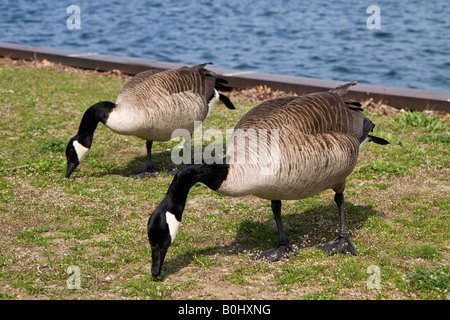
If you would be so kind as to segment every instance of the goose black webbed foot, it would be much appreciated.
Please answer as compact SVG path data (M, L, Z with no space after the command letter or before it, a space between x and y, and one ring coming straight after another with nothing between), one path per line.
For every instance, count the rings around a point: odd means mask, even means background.
M146 169L140 172L127 174L124 176L136 178L134 179L149 177L157 177L159 174L156 170L153 164L151 151L152 147L152 141L146 141L147 156L146 163Z
M338 252L343 253L350 253L353 255L357 255L357 251L356 248L350 239L348 233L339 233L338 237L337 237L333 240L323 245L322 245L317 246L317 248L327 251L329 255L332 255Z
M287 245L279 245L278 247L265 251L261 253L259 258L261 259L265 259L271 262L278 261L282 259L283 258L287 258L293 255L297 255L300 254L300 251L296 249L296 248L289 244Z

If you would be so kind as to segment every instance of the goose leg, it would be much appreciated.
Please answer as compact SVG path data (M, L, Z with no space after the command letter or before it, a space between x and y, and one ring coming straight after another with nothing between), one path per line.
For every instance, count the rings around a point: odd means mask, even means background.
M131 176L135 178L143 178L149 176L154 177L158 176L158 173L154 167L152 161L151 151L152 147L152 141L146 141L147 157L145 170L144 170L140 172L128 174L125 176Z
M344 211L344 197L343 193L336 193L334 199L337 205L339 211L340 217L340 230L338 236L333 240L321 246L317 247L326 251L331 255L337 252L346 253L350 253L356 256L357 252L356 248L351 241L345 224Z
M281 200L272 200L271 205L274 216L276 223L278 235L278 239L279 243L277 247L273 249L268 250L260 254L260 259L266 259L270 261L277 261L284 257L288 257L293 254L299 254L300 252L290 244L290 239L286 236L283 225L281 217Z

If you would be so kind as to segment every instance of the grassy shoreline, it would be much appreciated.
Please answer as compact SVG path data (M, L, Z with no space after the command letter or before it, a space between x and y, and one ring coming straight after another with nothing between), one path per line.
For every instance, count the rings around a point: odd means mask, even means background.
M329 256L314 246L333 238L338 227L338 218L331 190L308 199L282 202L287 233L302 254L273 264L255 259L255 254L276 244L276 231L269 202L255 197L229 198L215 193L201 184L194 186L189 195L180 231L166 258L162 279L152 279L150 271L150 252L146 232L146 225L149 215L165 194L172 178L164 173L175 166L170 162L170 150L178 142L154 143L155 164L161 173L157 178L136 180L124 177L124 173L140 169L146 160L144 142L136 138L116 135L100 124L95 134L92 150L70 180L64 179L65 165L64 149L68 139L76 133L82 113L91 105L101 100L113 101L127 78L119 75L82 71L50 64L0 59L0 109L3 116L0 120L0 299L448 299L449 281L449 115L391 111L386 113L379 105L371 104L365 109L376 126L376 134L391 141L390 146L367 144L362 151L356 168L348 180L345 203L349 229L360 254L356 257L345 255ZM215 128L225 133L249 110L257 104L260 97L269 98L277 93L261 88L254 91L228 93L238 109L233 112L218 104L203 125L204 130ZM78 266L80 273L80 289L68 289L68 266ZM368 289L367 282L373 273L371 266L379 267L380 288Z

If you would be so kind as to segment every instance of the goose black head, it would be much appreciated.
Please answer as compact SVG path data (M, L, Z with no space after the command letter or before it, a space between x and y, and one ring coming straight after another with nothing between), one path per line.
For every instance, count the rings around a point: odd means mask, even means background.
M223 170L216 172L218 170L215 165L197 164L183 166L176 174L164 198L151 215L148 222L147 228L149 240L152 251L152 266L151 270L153 276L158 276L161 272L162 267L167 250L174 240L178 232L186 202L187 196L192 186L197 182L204 183L215 191L224 179L221 174ZM228 164L224 169L228 173Z
M168 249L175 237L178 231L181 222L177 216L164 208L167 207L164 200L155 210L149 219L147 228L149 240L152 252L152 264L151 271L153 276L158 276L161 272L163 263Z
M66 178L69 178L71 174L80 163L82 161L83 161L87 154L89 150L89 148L84 146L83 144L79 142L77 136L74 136L69 142L66 148L67 168L66 174Z

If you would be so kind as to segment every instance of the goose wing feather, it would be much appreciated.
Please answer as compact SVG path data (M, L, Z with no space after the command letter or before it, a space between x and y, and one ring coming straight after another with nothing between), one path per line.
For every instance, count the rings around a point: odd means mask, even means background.
M227 154L231 162L230 179L233 183L224 182L220 191L230 195L243 194L251 194L268 199L302 199L329 188L341 192L345 183L345 179L352 171L358 158L360 139L373 128L373 124L364 118L357 103L347 103L346 92L348 85L335 91L314 93L299 97L286 97L267 101L248 112L237 124ZM279 133L279 151L269 153L263 157L258 157L258 150L251 146L241 148L235 142L258 134L258 129L265 129L268 133L275 128ZM250 158L257 155L256 163L239 164L239 159L245 159L244 154ZM274 174L260 175L263 167L275 169L266 171Z
M185 128L192 134L195 121L203 121L207 116L209 98L214 95L215 74L205 69L206 63L192 67L186 67L155 73L148 71L143 72L130 79L123 87L117 98L115 112L110 115L107 125L112 130L121 134L127 134L134 135L146 140L157 141L165 141L170 139L173 131L178 128Z
M216 79L216 74L204 68L207 63L190 67L184 66L180 68L155 73L151 70L145 71L138 74L128 81L121 90L119 96L128 100L133 100L145 106L145 101L151 101L156 97L158 98L176 96L185 92L193 93L200 96L206 103L214 94L214 87Z

